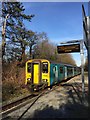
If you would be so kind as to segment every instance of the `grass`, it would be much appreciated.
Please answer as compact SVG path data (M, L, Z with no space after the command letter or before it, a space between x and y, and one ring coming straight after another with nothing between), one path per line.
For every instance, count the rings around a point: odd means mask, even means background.
M3 88L2 91L3 89L2 94L2 104L7 104L21 98L28 95L29 94L30 94L29 90L25 87L17 86L14 84L4 84Z

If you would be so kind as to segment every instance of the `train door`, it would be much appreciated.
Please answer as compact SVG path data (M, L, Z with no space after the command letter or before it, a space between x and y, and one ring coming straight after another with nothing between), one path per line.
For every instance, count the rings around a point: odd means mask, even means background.
M34 84L38 84L39 82L39 73L40 75L39 64L38 63L34 63L33 66L33 82Z
M65 79L67 79L67 67L65 65Z
M72 68L73 74L74 77L74 67Z
M53 67L54 79L54 83L58 81L58 67L56 66Z
M60 80L63 80L64 78L64 67L62 66L61 65L59 69L60 73Z

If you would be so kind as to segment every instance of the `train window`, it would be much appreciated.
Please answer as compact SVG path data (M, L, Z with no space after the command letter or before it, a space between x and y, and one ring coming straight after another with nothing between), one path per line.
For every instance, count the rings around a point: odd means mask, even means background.
M69 68L69 73L71 73L71 68Z
M57 69L56 67L58 66L53 66L53 72L54 74Z
M28 73L31 73L31 63L27 63L27 69Z
M60 73L63 73L63 67L60 67Z
M74 68L74 71L76 71L76 68Z
M70 71L72 71L71 67L67 67L67 73L68 75L73 72Z
M44 73L48 73L48 63L47 62L43 62L42 69L43 74Z
M55 72L56 70L56 65L55 67Z
M72 73L72 68L70 68L70 73Z

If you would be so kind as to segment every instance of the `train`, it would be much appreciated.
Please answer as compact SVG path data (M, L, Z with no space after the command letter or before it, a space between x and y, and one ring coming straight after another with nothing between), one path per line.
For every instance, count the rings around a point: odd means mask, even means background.
M52 86L56 84L61 82L80 74L81 72L81 68L76 66L70 65L68 64L58 63L45 59L30 59L32 60L28 60L26 63L25 72L26 70L26 76L25 85L31 85L33 86L33 90L36 90L40 88L41 87L43 88L48 86L48 87L52 88Z

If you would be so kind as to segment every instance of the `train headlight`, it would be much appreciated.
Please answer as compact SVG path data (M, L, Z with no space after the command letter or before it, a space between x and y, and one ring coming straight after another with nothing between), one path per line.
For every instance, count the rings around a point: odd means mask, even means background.
M31 81L31 78L28 78L27 81Z
M30 84L31 82L31 78L28 78L27 80L27 84Z
M45 82L47 82L47 79L41 79Z

